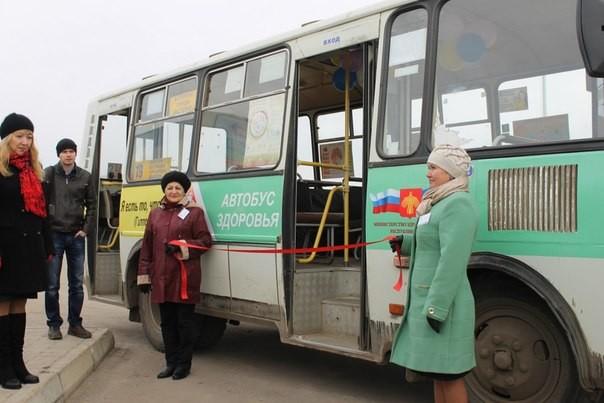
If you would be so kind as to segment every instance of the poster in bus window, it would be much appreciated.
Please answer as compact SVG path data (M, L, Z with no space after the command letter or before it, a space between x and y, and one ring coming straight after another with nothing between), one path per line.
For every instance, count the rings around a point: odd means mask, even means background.
M166 172L170 170L171 162L171 158L163 158L163 159L135 161L131 170L132 180L147 180L159 178L163 176Z
M531 119L517 120L513 122L513 136L536 142L545 142L569 140L569 123L568 114L561 114L559 115L555 115Z
M189 91L173 95L170 96L168 100L168 108L167 115L172 116L187 113L193 111L195 106L196 89L194 89Z
M321 144L320 149L320 160L322 164L343 165L344 163L344 141L325 144ZM343 170L326 167L321 167L321 175L323 179L338 178L343 178ZM349 149L349 166L353 168L353 163L351 151Z
M274 96L251 101L250 100L248 116L248 122L245 147L245 154L243 160L243 167L246 168L271 166L277 161L280 151L283 120L284 94Z
M500 111L501 113L525 110L529 109L528 108L528 98L527 87L521 87L517 88L504 89L499 91L499 97Z

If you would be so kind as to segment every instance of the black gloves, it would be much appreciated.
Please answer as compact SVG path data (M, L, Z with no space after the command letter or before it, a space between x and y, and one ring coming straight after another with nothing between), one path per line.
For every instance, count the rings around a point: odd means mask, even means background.
M139 291L144 294L146 294L150 292L151 288L151 284L139 284L138 287Z
M165 253L169 255L173 254L180 251L180 247L175 245L169 244L165 244Z
M396 252L401 250L402 245L403 241L403 235L398 235L393 239L389 240L389 242L392 252Z
M440 333L441 322L437 320L430 317L426 317L427 321L430 326L436 333Z

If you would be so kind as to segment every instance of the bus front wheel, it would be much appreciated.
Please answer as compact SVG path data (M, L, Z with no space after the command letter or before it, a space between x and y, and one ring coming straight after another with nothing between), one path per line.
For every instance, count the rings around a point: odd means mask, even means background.
M159 351L164 351L163 339L161 334L159 306L151 302L150 293L144 294L139 292L139 307L143 329L146 337L152 346ZM198 337L196 343L196 348L201 349L209 348L218 343L224 333L226 326L226 319L218 318L200 314L195 314L195 319L199 329Z
M143 329L146 337L152 346L159 351L164 351L163 339L161 334L159 306L151 302L151 293L139 293L139 308Z
M521 296L510 293L506 295L478 295L476 311L475 346L477 367L466 378L470 394L475 401L499 403L572 402L579 401L581 394L577 379L575 362L567 341L552 315L537 301L531 301Z

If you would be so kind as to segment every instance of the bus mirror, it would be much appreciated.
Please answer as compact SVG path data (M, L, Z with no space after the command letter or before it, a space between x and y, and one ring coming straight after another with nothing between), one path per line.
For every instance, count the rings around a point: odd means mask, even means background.
M590 76L599 77L604 77L604 0L578 0L577 15L577 30L579 43L585 66L587 71Z

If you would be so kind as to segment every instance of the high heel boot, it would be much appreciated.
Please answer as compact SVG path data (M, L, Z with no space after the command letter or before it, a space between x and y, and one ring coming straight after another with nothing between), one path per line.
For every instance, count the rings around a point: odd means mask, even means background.
M9 319L9 315L0 316L0 385L5 389L21 389L21 384L14 371L11 356L11 340Z
M22 384L32 384L39 383L39 377L31 374L27 369L23 360L23 352L24 340L26 325L26 313L21 313L17 314L9 314L10 324L11 340L12 352L11 350L13 370Z

